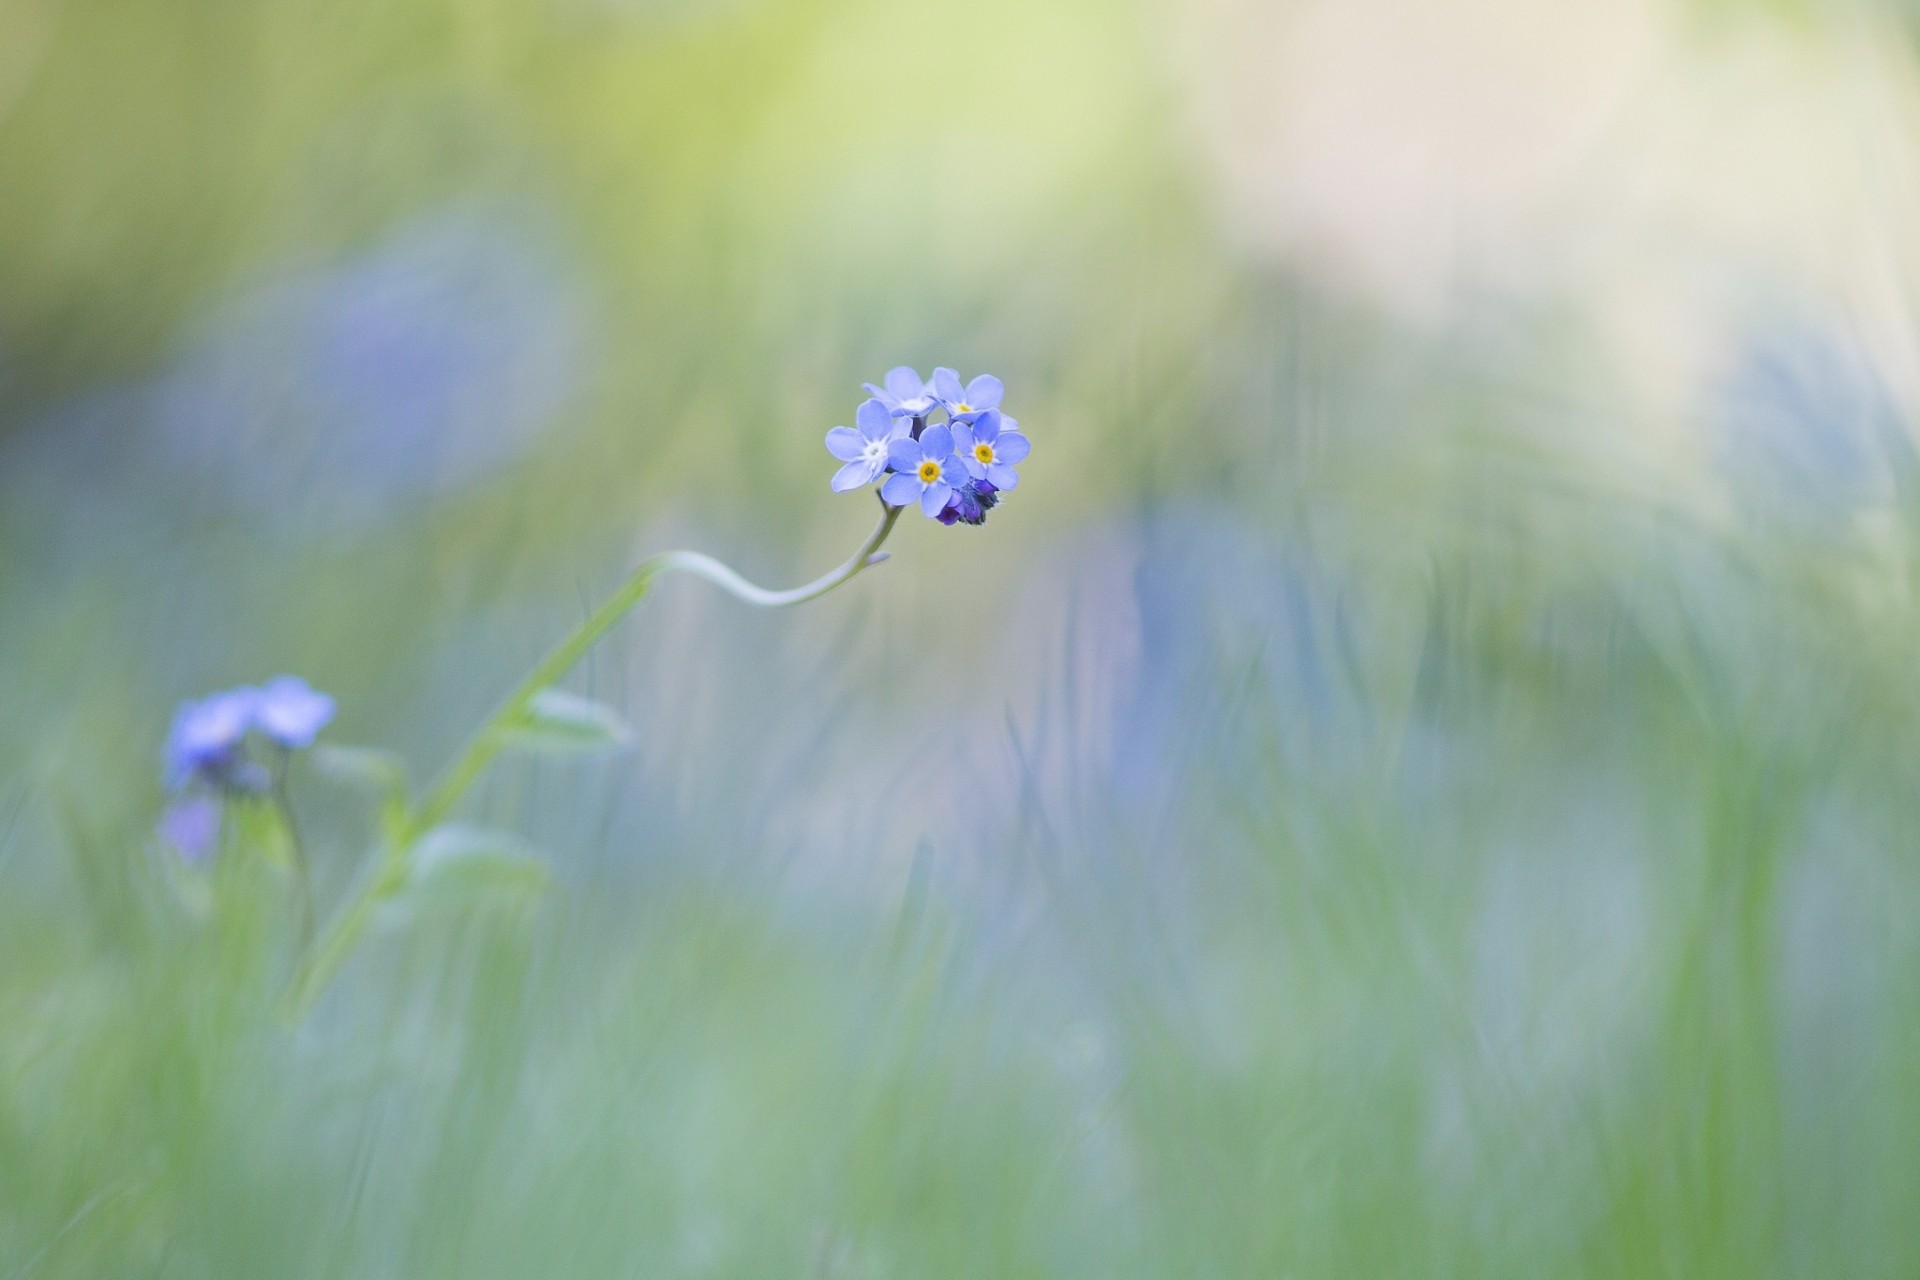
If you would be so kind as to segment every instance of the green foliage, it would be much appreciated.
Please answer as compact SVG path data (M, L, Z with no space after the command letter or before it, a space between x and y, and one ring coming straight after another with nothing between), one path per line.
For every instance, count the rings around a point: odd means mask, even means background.
M459 907L489 900L513 904L535 897L550 884L545 863L525 840L511 833L469 824L445 823L429 831L412 848L408 880L393 905L409 911L439 903Z
M589 754L620 749L632 742L632 732L616 712L594 701L550 687L535 693L522 713L491 728L504 750L556 755Z
M1920 788L1920 504L1901 376L1847 376L1859 294L1906 348L1905 285L1826 253L1915 262L1906 202L1845 184L1857 155L1895 154L1913 70L1869 7L1709 3L1670 47L1639 25L1600 49L1632 73L1563 131L1527 108L1560 78L1497 79L1515 30L1441 15L1409 36L1371 5L414 0L224 4L28 0L0 8L0 1232L0 1280L255 1277L1139 1277L1909 1277L1920 1274ZM463 736L652 549L708 545L757 581L800 581L835 562L869 521L826 493L820 437L889 364L948 360L1019 384L1035 461L986 529L901 528L889 563L808 609L774 619L687 578L663 579L578 670L470 756ZM287 778L321 926L353 925L308 1017L287 1014L304 970L290 828L266 803L235 803L215 859L189 866L155 839L159 743L178 699L288 670L339 696L340 719ZM1774 73L1795 93L1828 72L1886 130L1813 171L1740 118L1745 85L1818 142L1831 102L1770 93ZM1752 154L1816 217L1771 253L1769 202L1726 175ZM502 443L476 423L562 365L565 383ZM479 324L547 289L567 342ZM1462 55L1473 94L1399 99ZM1368 151L1346 133L1377 119L1435 130ZM496 297L466 273L496 250L518 264ZM1698 132L1644 137L1698 97ZM1458 121L1514 118L1503 150ZM1284 98L1316 74L1356 97ZM1672 198L1673 222L1611 226ZM1470 165L1427 149L1463 131Z

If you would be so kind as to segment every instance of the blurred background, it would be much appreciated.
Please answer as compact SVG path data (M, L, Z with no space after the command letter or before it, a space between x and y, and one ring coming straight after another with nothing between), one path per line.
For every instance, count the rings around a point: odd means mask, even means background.
M1920 796L1920 312L1920 11L1862 0L909 0L0 0L0 1276L1719 1277L1920 1275ZM889 564L802 611L759 614L691 579L667 580L569 680L635 726L629 750L581 760L502 759L459 814L523 833L554 870L548 893L387 920L298 1027L277 1009L293 960L286 880L256 858L191 869L155 838L161 741L182 698L294 671L341 700L325 741L388 746L424 781L527 667L651 550L695 545L776 586L811 579L868 532L872 499L830 493L822 435L899 363L997 373L1035 450L1018 492L979 530L904 519ZM292 779L325 914L350 893L374 836L366 797L302 765Z

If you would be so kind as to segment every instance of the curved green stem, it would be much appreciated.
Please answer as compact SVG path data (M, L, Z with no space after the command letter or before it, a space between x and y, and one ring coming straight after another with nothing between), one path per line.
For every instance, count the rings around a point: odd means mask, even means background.
M405 885L412 847L419 838L440 822L505 744L501 729L523 715L534 697L565 675L647 592L655 578L666 573L684 573L703 578L749 604L769 608L789 607L819 598L888 557L881 549L902 511L882 501L883 514L873 532L849 560L810 583L780 592L755 585L721 562L697 551L677 550L656 554L640 563L624 583L543 658L467 739L385 846L373 873L332 922L296 977L289 996L294 1016L303 1016L351 950L381 900Z
M849 560L811 583L785 591L771 591L751 583L720 561L699 552L679 550L660 553L640 563L628 580L539 662L468 740L429 790L404 830L399 844L405 846L439 822L501 748L498 729L521 715L535 696L566 673L603 635L643 598L655 577L679 571L706 579L749 604L770 608L794 606L824 595L886 557L879 550L897 520L900 509L883 505L884 513L873 533Z

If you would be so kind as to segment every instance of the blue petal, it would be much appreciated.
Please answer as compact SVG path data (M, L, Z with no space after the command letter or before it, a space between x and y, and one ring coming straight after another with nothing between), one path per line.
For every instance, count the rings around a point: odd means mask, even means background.
M982 463L970 454L958 454L958 458L968 475L977 480L985 478L988 472L987 464Z
M892 408L898 401L882 388L871 383L863 383L863 387L871 396Z
M893 470L901 472L912 472L923 458L921 443L905 436L898 436L889 441L887 463Z
M923 433L919 442L923 455L938 460L944 460L954 452L954 444L953 433L947 425L939 424L927 428Z
M909 475L895 473L888 478L881 489L882 496L891 506L902 507L910 505L919 497L922 487L917 479Z
M954 492L952 486L942 481L937 481L926 486L920 497L921 510L929 518L936 518Z
M899 366L890 370L884 378L887 391L898 401L909 401L924 394L925 386L914 367Z
M1011 491L1017 486L1018 476L1013 466L1003 462L997 462L984 469L984 477L1000 491Z
M836 472L830 484L834 492L846 492L872 482L882 469L882 464L878 461L855 460L847 463Z
M1003 384L997 377L983 374L972 380L966 388L965 402L975 409L990 409L999 407L1003 396Z
M941 367L935 369L931 383L931 388L936 396L950 404L964 402L964 389L956 371L950 368Z
M856 412L856 424L859 434L869 440L883 439L893 433L894 417L888 406L878 399L870 399L862 404Z
M208 747L224 748L238 745L253 724L261 691L251 687L244 686L211 695L200 701L188 727L189 737Z
M170 729L166 743L164 779L168 788L179 789L196 773L222 761L238 749L254 723L258 691L250 687L242 687L181 704Z
M1001 433L995 443L996 455L999 461L1011 464L1019 463L1027 458L1030 452L1030 440L1023 434L1013 429Z
M865 441L861 432L845 426L838 426L829 431L825 438L826 448L833 457L844 462L851 462L861 457L864 450Z
M270 681L259 690L255 714L256 725L266 736L283 746L298 749L310 745L319 732L334 717L336 706L333 698L310 687L305 681L293 676L283 676Z
M970 455L977 440L981 438L978 434L978 425L962 420L951 423L950 429L955 451L964 457Z
M986 410L973 419L972 432L974 441L983 441L991 444L996 440L1002 428L1003 417L998 410Z

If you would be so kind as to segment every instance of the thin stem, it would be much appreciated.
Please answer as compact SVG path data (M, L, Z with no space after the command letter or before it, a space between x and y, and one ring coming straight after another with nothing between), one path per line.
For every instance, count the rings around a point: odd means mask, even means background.
M753 584L720 561L697 551L676 550L659 553L642 562L619 589L542 659L466 742L429 790L404 831L401 849L440 821L502 747L499 729L518 717L536 695L562 677L600 638L644 597L656 576L677 571L703 578L749 604L769 608L788 607L811 601L844 584L863 570L886 559L879 549L893 528L901 509L882 504L883 514L873 533L849 560L811 583L785 591L772 591Z
M789 607L817 599L888 557L881 549L903 510L881 502L883 513L873 532L848 561L806 585L779 592L755 585L721 562L698 551L678 550L659 553L641 562L625 582L541 660L494 711L471 733L384 850L356 894L335 917L294 980L289 993L290 1012L297 1019L305 1015L366 928L380 902L405 886L414 842L440 822L506 743L502 729L522 716L536 695L566 674L647 592L654 578L666 573L684 573L705 579L748 604L768 608ZM283 809L291 832L291 812Z
M380 903L405 883L405 860L393 860L390 849L358 892L330 923L326 932L296 974L287 993L287 1011L294 1021L302 1020L366 929Z
M287 837L296 884L299 916L298 952L303 954L312 941L314 929L314 899L311 869L291 803L286 777L292 752L282 746L273 775L269 798L276 811Z

